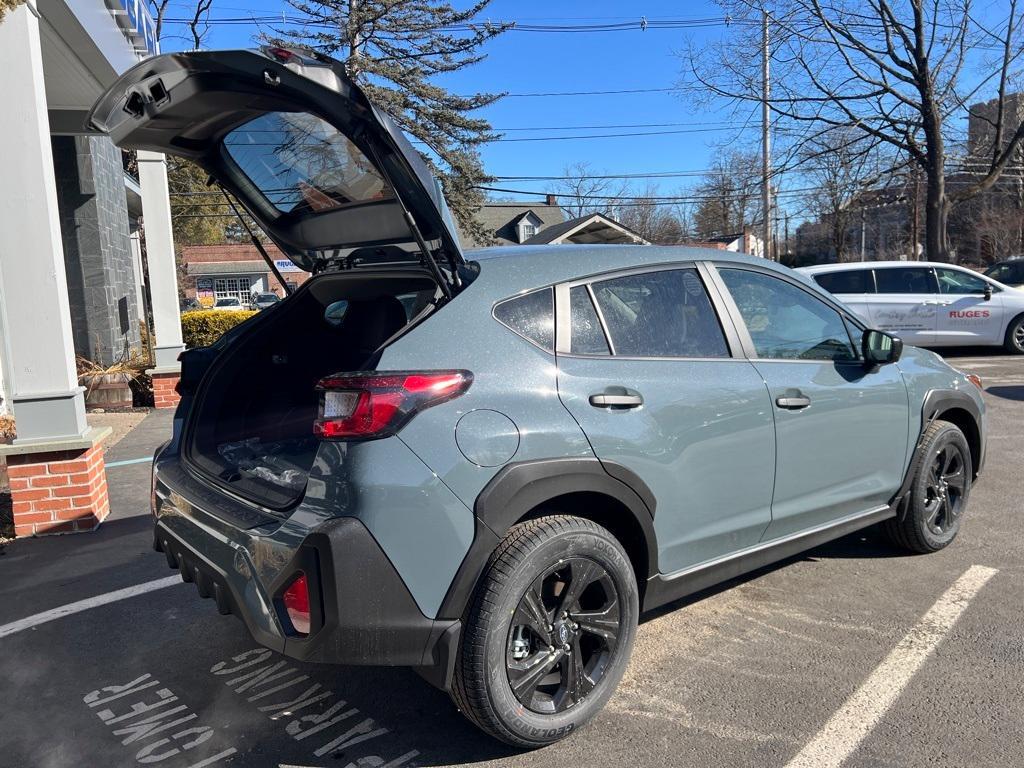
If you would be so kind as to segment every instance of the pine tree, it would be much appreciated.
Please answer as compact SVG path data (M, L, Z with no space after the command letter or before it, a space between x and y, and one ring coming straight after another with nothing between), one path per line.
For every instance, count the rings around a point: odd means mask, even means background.
M299 44L343 60L348 72L377 106L391 115L406 133L426 146L425 156L442 181L448 203L461 226L477 240L485 242L490 238L473 216L485 200L478 186L493 180L485 174L478 152L479 145L496 138L488 121L471 114L501 98L501 93L454 94L434 82L436 76L470 67L486 57L479 49L486 41L502 33L510 25L474 21L491 0L479 0L467 10L457 10L442 0L287 0L303 16L296 26L277 30L277 44Z

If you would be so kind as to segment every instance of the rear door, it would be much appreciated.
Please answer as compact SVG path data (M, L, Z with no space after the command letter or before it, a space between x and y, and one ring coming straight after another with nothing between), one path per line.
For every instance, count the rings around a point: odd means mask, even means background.
M752 267L720 267L715 273L742 323L739 332L754 366L768 386L774 419L777 455L771 523L763 538L772 540L869 511L887 503L900 486L906 464L909 417L908 393L897 365L868 368L862 363L855 337L861 330L823 297L777 272Z
M616 464L641 477L656 497L654 524L658 539L660 571L668 574L756 544L769 523L775 455L772 415L764 380L742 354L732 323L716 310L701 267L690 263L609 275L558 286L556 331L559 396L584 430L598 458L613 472Z
M422 259L449 290L457 287L463 258L443 196L421 157L390 119L375 108L348 78L341 63L314 54L266 46L260 50L175 53L147 59L120 76L95 105L88 119L92 127L108 133L118 147L156 151L185 157L197 163L238 200L278 246L301 268L315 272L333 266L352 266L361 260Z
M870 303L871 322L874 327L897 335L908 344L927 345L935 342L939 307L943 304L933 269L929 266L901 266L878 266L874 269L876 292Z
M1005 317L1004 300L1001 290L978 275L963 269L948 267L935 267L942 303L938 309L937 343L949 345L993 344L1003 342L1003 330L1009 318ZM986 300L986 286L992 291Z

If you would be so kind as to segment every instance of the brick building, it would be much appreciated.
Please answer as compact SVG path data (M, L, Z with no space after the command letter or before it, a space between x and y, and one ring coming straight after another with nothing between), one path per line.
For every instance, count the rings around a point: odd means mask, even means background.
M253 293L272 292L284 297L284 288L278 281L257 249L252 244L224 244L204 246L186 246L182 248L181 260L184 274L181 284L184 295L189 298L195 298L204 306L211 306L219 298L236 297L245 305ZM297 267L274 245L268 243L264 246L288 285L294 289L311 276Z

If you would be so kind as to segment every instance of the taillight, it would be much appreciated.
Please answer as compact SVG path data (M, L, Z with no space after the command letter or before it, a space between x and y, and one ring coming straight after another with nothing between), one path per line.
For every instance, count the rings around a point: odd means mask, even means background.
M984 390L982 379L978 375L974 374L965 374L965 377L972 383L980 390Z
M299 634L309 635L311 624L310 601L308 582L305 573L300 572L296 578L292 581L282 594L282 601L286 612L294 630Z
M467 391L472 381L472 373L464 370L416 371L353 373L336 374L319 381L320 403L318 418L314 425L314 434L325 439L373 439L396 434L418 411L455 398Z

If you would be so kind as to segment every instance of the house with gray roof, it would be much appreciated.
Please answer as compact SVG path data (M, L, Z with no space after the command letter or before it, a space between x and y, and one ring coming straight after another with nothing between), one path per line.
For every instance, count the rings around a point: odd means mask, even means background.
M603 214L596 213L573 219L567 219L555 196L548 194L543 202L506 202L498 201L487 203L477 212L476 217L493 239L492 243L480 242L461 229L459 233L462 244L465 248L482 247L490 245L588 243L650 244L640 235Z

